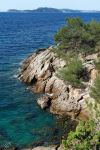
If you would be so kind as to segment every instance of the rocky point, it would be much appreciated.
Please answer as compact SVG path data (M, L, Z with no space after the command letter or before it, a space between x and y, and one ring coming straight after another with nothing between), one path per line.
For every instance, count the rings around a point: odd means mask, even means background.
M60 79L57 75L57 73L58 69L62 68L66 65L65 61L57 57L57 55L52 51L52 47L49 47L49 48L37 51L27 58L23 63L21 67L21 71L19 75L19 79L23 82L27 84L33 92L39 93L43 93L43 95L37 102L43 110L48 108L51 113L63 116L67 116L68 115L74 118L80 116L85 120L88 116L87 112L88 114L86 103L86 99L88 99L92 100L89 93L89 89L95 78L96 78L97 72L93 63L94 60L97 59L97 54L93 54L85 57L84 59L80 56L79 56L82 61L84 67L87 71L87 75L89 76L89 80L85 82L84 81L85 88L75 88L73 87L69 84L64 82L64 80Z

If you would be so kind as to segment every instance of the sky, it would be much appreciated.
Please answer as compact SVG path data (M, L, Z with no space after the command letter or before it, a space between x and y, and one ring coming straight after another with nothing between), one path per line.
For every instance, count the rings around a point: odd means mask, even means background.
M0 0L0 11L5 11L9 9L18 9L22 10L27 9L35 9L39 7L45 7L60 8L78 9L79 10L100 10L100 0Z

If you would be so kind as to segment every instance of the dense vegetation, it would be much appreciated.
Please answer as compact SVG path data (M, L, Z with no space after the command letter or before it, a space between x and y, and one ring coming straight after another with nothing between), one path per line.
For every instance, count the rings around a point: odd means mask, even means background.
M99 51L100 49L100 23L97 22L93 20L92 21L88 23L84 23L79 17L75 18L67 18L66 21L66 25L59 30L55 35L55 41L59 50L63 50L65 52L69 51L74 52L81 52L87 54L87 53L91 53L95 51Z
M93 97L100 105L100 75L98 75L96 79L93 87L91 87L91 97Z
M97 59L99 60L94 62L94 63L96 67L96 68L100 74L100 57Z
M73 58L71 62L62 69L59 70L58 75L59 76L63 79L68 82L75 87L77 87L82 86L81 82L82 78L82 74L83 70L82 62L76 58Z
M89 121L85 122L80 121L77 127L75 132L70 132L68 137L67 140L63 140L62 142L64 146L65 150L99 150L100 146L100 131L99 133L97 128L96 130L97 124L98 123L96 123L92 120L87 120Z
M79 58L80 53L83 57L89 54L97 52L100 53L100 23L93 20L92 21L88 23L84 23L80 18L67 18L66 23L66 25L59 30L55 35L55 39L56 45L54 49L53 50L58 56L59 57L63 59L66 63L65 67L59 70L57 75L67 82L68 82L75 87L80 87L78 86L82 85L82 81L84 81L84 69L81 61ZM95 67L98 71L98 75L93 85L90 90L91 90L90 93L91 97L96 101L93 102L95 103L87 104L89 108L92 115L91 114L91 119L85 122L84 121L80 121L77 127L75 132L70 132L66 140L63 140L62 143L64 145L64 149L67 150L99 150L100 148L100 58L98 58L98 61L94 62Z

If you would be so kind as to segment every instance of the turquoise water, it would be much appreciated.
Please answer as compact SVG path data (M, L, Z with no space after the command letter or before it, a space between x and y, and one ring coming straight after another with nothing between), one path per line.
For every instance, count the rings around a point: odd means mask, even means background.
M58 125L58 118L44 111L39 108L36 102L40 95L31 93L24 84L21 83L17 80L16 75L20 66L20 62L36 49L48 46L53 44L53 35L64 23L66 16L76 16L80 15L85 21L87 21L93 18L100 20L100 14L35 14L5 13L0 13L0 147L9 147L13 146L20 147L27 147L31 145L46 145L54 143L58 143L59 140L63 134L63 132L60 125ZM68 129L66 126L66 132ZM69 127L69 122L68 125Z

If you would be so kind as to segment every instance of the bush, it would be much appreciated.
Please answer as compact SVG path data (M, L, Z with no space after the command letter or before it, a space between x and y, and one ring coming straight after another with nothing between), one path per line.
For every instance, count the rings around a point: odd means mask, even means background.
M53 48L52 50L57 56L63 60L65 60L66 64L69 64L72 59L76 57L78 57L76 53L72 52L74 53L69 52L65 52L60 50L60 49L56 47L57 48Z
M72 85L76 87L77 87L81 86L81 82L83 69L82 62L76 58L73 58L73 59L69 61L69 65L68 63L67 66L63 68L58 71L58 76L62 78L64 80L68 82Z
M57 48L53 48L52 51L60 58L66 61L67 61L67 54L60 50L56 47Z
M80 121L77 127L75 132L70 132L68 136L67 140L63 140L62 142L64 146L64 149L67 150L89 150L98 149L100 146L100 131L96 130L96 128L97 124L92 120L87 120L89 121L85 122Z
M89 23L85 23L78 17L76 18L67 18L66 21L66 25L63 27L56 33L54 37L55 41L58 46L57 47L61 50L65 52L69 51L74 52L81 52L86 54L88 53L92 53L96 51L100 51L100 23L97 22L93 20Z
M90 92L91 97L93 97L94 98L96 102L100 104L100 75L98 75L93 86L91 88L91 94Z
M100 57L98 60L94 62L96 69L96 71L97 69L100 74Z

